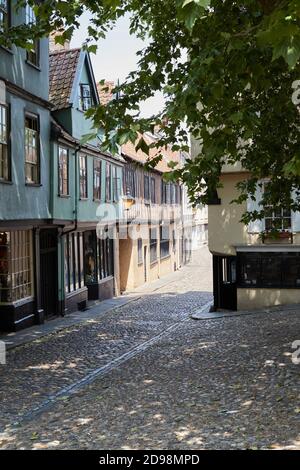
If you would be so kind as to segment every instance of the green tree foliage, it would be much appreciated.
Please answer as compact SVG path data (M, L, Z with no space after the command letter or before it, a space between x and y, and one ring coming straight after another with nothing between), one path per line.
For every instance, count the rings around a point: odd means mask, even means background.
M91 16L86 47L93 52L98 39L103 37L119 18L125 15L130 16L130 32L147 41L139 54L138 66L118 88L119 98L105 107L101 106L87 112L94 120L95 128L102 127L105 131L104 147L115 152L118 144L129 140L135 142L139 134L160 124L162 131L158 145L172 145L174 149L187 149L189 133L200 142L201 151L195 159L187 161L183 169L173 169L173 175L188 184L190 198L193 203L206 202L218 186L222 164L239 162L252 175L239 185L240 195L238 202L245 200L248 193L253 194L256 182L263 178L271 178L264 198L266 203L283 207L288 205L295 209L300 207L300 165L298 100L292 99L298 94L300 75L300 1L296 0L98 0L37 1L33 3L39 22L30 31L24 25L10 29L0 40L24 46L29 35L37 37L47 34L52 30L60 30L62 34L58 41L65 41L79 25L82 12L87 11ZM141 117L139 104L161 89L165 96L165 106L162 112L147 119ZM245 221L262 216L262 212L243 216ZM147 151L145 142L138 141L141 149ZM292 191L297 199L290 199Z

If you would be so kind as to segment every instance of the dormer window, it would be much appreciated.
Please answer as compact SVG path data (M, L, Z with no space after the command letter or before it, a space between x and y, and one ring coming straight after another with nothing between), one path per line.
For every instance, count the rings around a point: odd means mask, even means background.
M3 32L9 27L9 1L7 0L0 0L0 31Z
M79 89L79 109L83 111L87 111L89 109L93 106L93 101L91 93L90 85L88 84L80 84Z

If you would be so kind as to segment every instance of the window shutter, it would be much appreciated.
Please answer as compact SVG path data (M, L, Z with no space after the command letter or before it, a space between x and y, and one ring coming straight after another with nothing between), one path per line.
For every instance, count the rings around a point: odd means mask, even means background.
M300 232L300 213L298 210L297 212L293 212L291 213L292 223L292 231L295 232ZM293 192L293 198L296 197L294 196L295 192Z
M255 200L253 200L249 197L248 196L247 205L247 211L249 212L256 211L260 211L261 209L260 203L262 199L262 188L258 187L256 189L255 196ZM255 220L257 221L250 222L248 226L248 233L261 233L264 229L264 220Z

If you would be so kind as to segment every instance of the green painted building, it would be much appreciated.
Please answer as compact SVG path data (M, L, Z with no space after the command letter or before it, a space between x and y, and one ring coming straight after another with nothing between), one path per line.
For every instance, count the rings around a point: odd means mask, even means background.
M31 52L12 46L11 50L0 46L0 330L15 330L32 324L41 320L42 300L39 294L41 290L40 251L40 242L50 221L50 182L49 178L50 160L50 122L49 81L48 40L42 39L34 43ZM0 32L11 26L35 21L33 11L28 5L16 11L14 7L17 2L2 0L0 6Z
M101 136L87 145L81 145L82 136L92 132L92 125L83 112L100 102L88 52L79 49L65 49L50 53L50 100L53 105L51 130L51 181L53 181L51 196L51 211L53 222L58 228L58 298L59 310L61 314L86 307L87 300L100 300L111 297L117 292L116 273L118 269L118 258L117 221L120 216L122 189L122 169L124 161L122 157L112 157L99 151ZM56 307L49 302L47 315L51 315Z

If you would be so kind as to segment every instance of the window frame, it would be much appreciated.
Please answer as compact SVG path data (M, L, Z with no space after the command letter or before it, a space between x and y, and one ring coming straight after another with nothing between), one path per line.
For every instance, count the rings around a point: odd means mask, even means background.
M79 194L80 200L87 200L88 198L88 181L87 160L87 155L81 154L79 154ZM82 167L81 162L85 161L84 166L84 168ZM83 181L84 183L84 191L82 191L83 187Z
M25 177L25 181L26 185L31 186L37 186L41 185L41 180L40 157L40 116L29 112L25 112L24 121L24 143ZM36 135L36 161L34 162L27 159L28 154L27 150L31 147L26 144L26 129L35 131ZM27 180L27 165L35 165L36 171L36 181ZM32 129L26 126L26 120L29 119L36 122L36 129Z
M0 243L0 248L1 252L6 251L6 256L1 256L1 262L7 262L6 272L0 272L0 305L10 305L32 299L34 295L34 280L33 257L33 235L32 230L27 229L25 230L10 230L1 232L0 236L6 236L6 243ZM3 292L6 291L7 296L6 300L3 300ZM5 275L7 278L7 285L3 288L4 283Z
M168 224L161 224L159 228L160 246L160 259L168 258L170 255L170 225ZM163 235L163 231L166 231L164 230L168 230L168 238L165 238Z
M93 107L94 103L92 94L91 85L88 83L80 83L79 86L79 110L84 112ZM84 95L84 90L88 88L89 92L87 96ZM86 100L89 100L87 107L86 105Z
M26 62L32 66L33 66L39 69L40 67L40 40L38 39L33 39L32 42L32 47L30 51L26 49ZM25 11L25 21L26 25L35 24L36 24L37 20L33 10L32 6L27 3L26 2Z
M237 287L251 289L260 288L269 289L300 289L300 252L240 252L237 256ZM256 278L248 283L242 278L245 274L245 266L247 263L251 266L252 259L258 265L254 268L254 272L256 272ZM295 279L294 283L285 281L287 280L289 272L289 268L291 267L291 261L297 261L299 262L299 278ZM266 269L264 265L267 260L273 274L274 272L275 261L279 261L279 265L277 269L278 276L273 283L271 279L267 280L266 273Z
M144 174L144 200L145 204L150 204L150 175L146 174Z
M0 13L2 12L4 19L3 23L0 23L0 31L4 33L6 28L8 29L11 25L11 4L10 0L6 0L6 10L0 3ZM3 29L1 26L1 25L3 25Z
M137 262L138 266L142 265L143 263L143 240L141 237L137 239Z
M10 106L6 104L2 103L0 103L0 117L2 113L1 110L2 107L5 112L5 122L4 126L5 126L6 141L5 143L0 141L0 146L3 146L6 150L6 159L7 177L3 176L0 175L0 183L7 183L11 182L11 121ZM2 158L3 165L4 167L5 158ZM1 127L1 117L0 119L0 129ZM4 153L2 149L2 151L2 156ZM0 135L1 137L1 132Z
M156 180L154 176L151 176L150 179L150 200L152 204L155 204L156 202Z
M93 200L98 202L101 201L101 190L102 186L101 182L102 170L102 161L99 157L94 157L93 162ZM100 186L96 186L96 178L98 181ZM99 163L99 167L97 170L96 165L97 164L98 165Z
M157 228L153 227L149 228L149 245L150 261L150 265L151 265L158 262L157 247ZM152 235L155 233L155 236Z
M136 189L137 173L136 168L130 165L126 165L125 168L124 172L123 185L124 194L126 195L130 195L134 198L136 197L136 193L137 193Z
M112 202L112 181L111 183L112 175L112 164L108 162L106 162L105 173L105 202Z
M69 197L69 150L68 148L61 145L58 145L58 195L61 197ZM67 173L67 175L66 179L63 178L62 168L61 161L61 150L67 151L66 152ZM67 187L67 189L66 194L63 189L64 185L63 182L66 181Z

